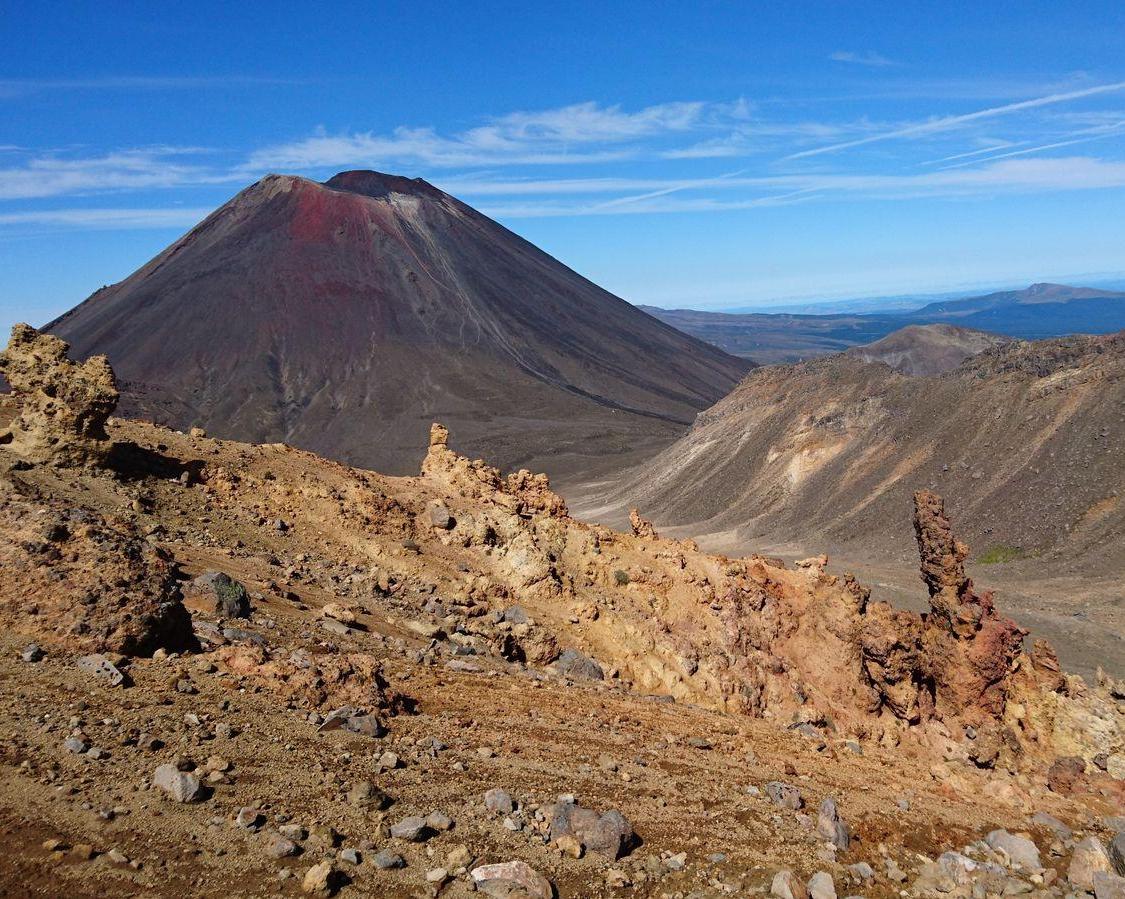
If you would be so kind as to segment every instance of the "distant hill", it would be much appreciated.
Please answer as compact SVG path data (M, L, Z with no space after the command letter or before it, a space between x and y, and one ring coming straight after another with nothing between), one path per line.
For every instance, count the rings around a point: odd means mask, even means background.
M904 374L930 376L954 369L968 358L991 347L1010 342L1011 339L981 331L944 324L909 325L875 342L850 348L846 352L867 362L881 362Z
M640 306L644 311L686 333L713 344L730 353L763 364L790 363L844 350L853 346L872 342L903 326L904 322L893 317L850 314L828 315L809 315L785 313L722 313L680 309L666 310L649 306Z
M1089 573L1125 573L1125 417L1125 334L1068 337L1038 342L1010 341L978 353L953 370L931 378L910 377L843 353L792 366L769 366L752 371L725 399L699 416L692 431L639 468L598 502L603 513L634 506L658 525L687 525L694 534L723 533L742 546L790 541L902 556L910 552L909 538L902 530L913 490L926 487L944 494L975 551L1062 557L1091 567Z
M123 383L122 415L145 416L179 428L200 424L215 436L258 442L282 441L354 464L396 474L416 473L432 420L453 426L465 451L508 467L528 466L554 473L602 465L645 448L649 453L687 430L697 413L723 397L751 365L674 329L602 289L484 215L420 179L354 170L322 182L273 174L247 188L124 281L101 290L45 328L68 341L78 357L105 352Z
M806 315L757 313L718 313L687 310L663 310L645 306L645 311L684 331L733 353L766 364L796 362L876 341L906 326L925 324L950 324L1021 339L1041 339L1078 333L1103 334L1125 329L1125 293L1081 287L1045 283L1032 285L1026 289L934 302L915 310L883 313Z

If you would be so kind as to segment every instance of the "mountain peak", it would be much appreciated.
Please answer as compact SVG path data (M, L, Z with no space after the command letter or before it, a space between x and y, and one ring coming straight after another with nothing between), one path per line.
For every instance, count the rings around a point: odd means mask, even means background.
M351 170L338 173L324 183L325 188L359 194L374 198L383 198L393 193L417 196L420 195L433 197L442 196L441 191L421 178L414 178L368 170Z
M102 291L49 327L70 342L77 357L104 352L128 384L123 407L184 427L198 425L221 435L290 443L370 467L403 474L417 470L417 449L438 414L458 428L471 451L509 466L554 465L562 445L565 465L586 470L599 458L620 462L622 444L639 453L677 434L732 387L750 365L672 329L589 282L553 258L425 181L370 171L352 171L321 182L289 175L266 175L124 281Z

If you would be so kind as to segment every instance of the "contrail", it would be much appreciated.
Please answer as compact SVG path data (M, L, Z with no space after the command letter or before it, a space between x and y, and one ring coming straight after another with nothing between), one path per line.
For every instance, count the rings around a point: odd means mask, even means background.
M915 125L854 140L816 148L788 155L784 159L789 160L814 156L885 140L937 132L969 122L1027 109L1050 105L1104 93L1125 89L1125 82L1117 82L1076 91L1054 94L961 115L943 117Z

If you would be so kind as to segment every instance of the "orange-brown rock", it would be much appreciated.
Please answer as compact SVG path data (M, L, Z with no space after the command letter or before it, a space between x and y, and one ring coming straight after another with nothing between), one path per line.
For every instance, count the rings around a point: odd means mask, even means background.
M652 523L640 515L639 510L635 508L630 510L629 519L633 535L637 537L652 539L658 539L658 535Z
M18 404L15 418L0 434L0 447L15 458L26 462L68 466L95 464L103 461L112 446L104 427L118 400L118 392L113 372L104 356L95 356L78 365L67 358L68 345L57 337L40 333L26 324L18 324L13 327L8 347L0 354L0 372L9 382Z

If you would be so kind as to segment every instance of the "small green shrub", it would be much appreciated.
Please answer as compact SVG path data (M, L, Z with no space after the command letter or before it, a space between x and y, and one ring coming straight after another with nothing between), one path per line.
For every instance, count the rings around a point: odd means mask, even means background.
M1000 544L990 548L977 558L978 564L995 564L1004 563L1021 559L1025 557L1023 550L1018 547Z
M630 578L628 573L622 570L614 570L614 577L615 583L619 586L624 586L630 583Z

